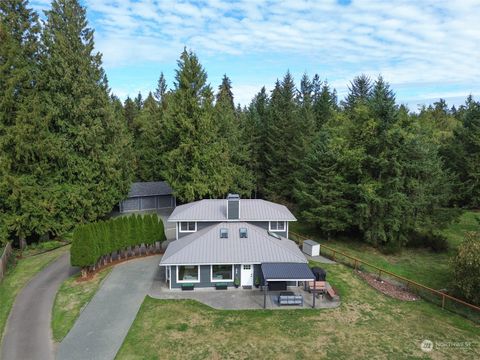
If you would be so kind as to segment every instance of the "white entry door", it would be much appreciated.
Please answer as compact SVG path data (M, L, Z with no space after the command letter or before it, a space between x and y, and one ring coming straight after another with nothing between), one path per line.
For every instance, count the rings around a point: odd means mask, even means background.
M241 286L253 286L253 270L254 266L250 264L242 264L241 267Z

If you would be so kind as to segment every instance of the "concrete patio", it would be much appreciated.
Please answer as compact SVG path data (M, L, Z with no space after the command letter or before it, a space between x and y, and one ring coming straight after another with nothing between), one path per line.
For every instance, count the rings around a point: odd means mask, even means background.
M228 290L216 290L212 288L198 288L192 291L183 291L179 289L169 289L165 282L163 272L159 269L156 275L148 295L157 299L189 299L198 301L216 309L229 310L263 309L264 303L264 292L259 288L248 289L236 288L228 288ZM287 290L303 296L304 302L303 306L293 305L278 306L278 296L280 291L267 291L266 308L274 310L297 309L305 309L312 308L313 302L313 295L306 291L305 292L302 286L290 287ZM341 300L331 300L324 296L320 296L315 299L315 309L334 308L340 306ZM327 282L327 287L331 286Z

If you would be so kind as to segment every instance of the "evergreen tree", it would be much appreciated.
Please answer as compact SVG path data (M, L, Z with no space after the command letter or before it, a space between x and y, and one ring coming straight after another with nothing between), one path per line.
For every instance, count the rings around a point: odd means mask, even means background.
M38 103L38 93L37 82L39 70L39 26L37 14L28 7L28 2L19 0L5 0L0 3L0 168L0 238L7 239L9 234L18 239L22 248L26 244L25 239L33 234L44 235L53 227L54 223L48 213L49 209L42 189L39 185L40 177L47 169L48 150L51 145L47 139L45 124L39 120L34 105Z
M335 90L330 90L330 86L326 80L314 93L313 111L314 111L317 130L320 130L323 126L325 124L333 119L337 108L337 98Z
M134 130L134 126L135 120L138 115L138 111L136 106L133 100L129 97L128 96L123 105L123 110L124 114L123 115L125 119L128 129L133 132Z
M234 187L234 175L235 171L227 149L226 141L220 135L219 128L214 119L213 95L210 86L206 84L207 74L200 64L196 55L185 50L181 54L176 73L174 88L164 117L165 130L162 138L163 144L166 148L163 164L162 174L164 178L173 188L176 196L182 201L190 201L207 197L223 197L228 191Z
M442 152L448 167L455 175L456 179L454 187L455 193L455 202L460 205L471 208L476 208L480 207L480 109L480 102L474 100L470 95L466 100L466 104L460 108L457 115L462 124L454 129L452 137Z
M215 121L219 128L220 141L225 141L225 148L228 153L231 165L230 169L232 181L229 191L235 192L246 196L250 196L254 187L254 181L253 176L249 170L248 165L250 158L249 144L244 141L245 122L242 110L235 109L232 89L230 80L225 74L216 96L215 111Z
M122 119L115 118L108 94L108 87L104 72L101 66L101 55L94 52L93 30L87 27L85 9L75 0L59 0L52 2L51 10L46 12L47 18L42 36L44 47L43 51L41 80L43 111L51 133L52 142L57 152L51 154L51 160L56 166L52 171L49 178L53 179L54 184L51 190L51 204L56 220L60 222L62 230L66 230L74 224L93 220L109 212L118 201L123 199L129 188L132 176L131 170L131 140L127 133Z
M346 98L342 103L343 107L347 110L352 110L356 105L361 104L365 104L369 100L372 84L370 79L367 75L363 74L354 78L349 87L349 92Z

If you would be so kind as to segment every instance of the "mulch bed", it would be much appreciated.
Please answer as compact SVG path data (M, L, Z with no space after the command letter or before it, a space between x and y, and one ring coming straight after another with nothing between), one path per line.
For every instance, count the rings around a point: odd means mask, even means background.
M399 300L406 301L414 301L419 300L419 297L411 292L402 287L388 282L382 279L379 281L375 275L363 272L357 270L356 272L358 276L365 280L369 285L386 295Z
M81 275L77 277L76 282L83 282L92 280L99 272L110 267L112 267L121 263L136 259L148 257L156 255L163 254L163 252L155 253L156 252L152 252L148 254L137 254L133 256L131 256L127 258L116 259L110 262L105 265L103 265L96 267L94 271L89 271L85 277L82 277Z

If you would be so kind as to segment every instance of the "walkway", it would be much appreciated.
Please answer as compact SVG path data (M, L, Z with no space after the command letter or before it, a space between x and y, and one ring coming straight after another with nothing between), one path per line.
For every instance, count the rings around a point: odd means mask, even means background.
M78 270L71 267L70 262L69 253L66 253L35 276L24 288L18 295L16 299L9 318L2 346L0 358L5 360L14 359L20 359L24 360L35 359L40 359L45 360L54 359L54 348L51 331L51 312L56 293L62 282Z
M136 259L117 265L103 283L101 287L87 306L80 315L74 326L59 346L56 359L83 360L91 360L98 359L105 360L114 359L147 293L152 285L152 281L160 260L160 256L151 256L151 257Z

